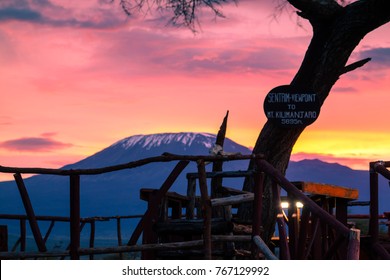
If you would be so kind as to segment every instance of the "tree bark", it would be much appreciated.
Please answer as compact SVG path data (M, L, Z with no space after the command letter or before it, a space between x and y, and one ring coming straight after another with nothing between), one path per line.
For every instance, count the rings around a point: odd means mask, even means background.
M314 91L323 105L333 86L342 74L349 72L365 64L370 59L366 59L350 65L346 65L350 55L365 35L384 24L390 21L390 1L384 0L361 0L343 7L333 0L288 0L289 3L299 10L298 15L306 19L311 23L313 30L313 35L300 68L289 86L305 91ZM267 161L284 174L288 166L292 149L300 135L304 131L304 127L284 128L267 121L260 133L252 152L264 154ZM272 182L265 176L263 211L263 239L268 243L274 231L276 216L276 207L272 203ZM238 215L243 220L249 221L252 216L252 208L250 204L244 204L239 208ZM247 191L253 191L253 182L246 180L243 189ZM255 163L251 162L249 168L253 168Z

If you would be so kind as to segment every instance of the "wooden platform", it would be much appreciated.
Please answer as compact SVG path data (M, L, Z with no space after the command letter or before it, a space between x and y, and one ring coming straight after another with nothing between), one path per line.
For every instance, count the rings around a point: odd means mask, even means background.
M342 198L350 200L353 200L358 199L359 194L358 189L349 188L345 187L328 184L317 183L311 182L305 182L299 181L297 182L292 182L292 183L305 193L310 194L326 196L333 197Z

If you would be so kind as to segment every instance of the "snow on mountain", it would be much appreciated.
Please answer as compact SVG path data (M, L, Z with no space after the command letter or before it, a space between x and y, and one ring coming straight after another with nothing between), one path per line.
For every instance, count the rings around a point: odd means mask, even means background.
M197 143L203 144L207 148L211 148L215 142L215 135L207 133L192 133L165 133L146 135L137 135L126 138L121 140L117 142L112 145L113 146L121 145L125 149L129 149L134 147L138 145L147 150L149 150L154 147L158 147L162 145L167 145L173 143L180 143L186 146L191 146L195 139L203 138Z
M205 155L209 154L209 150L213 147L216 140L216 134L204 133L182 132L184 133L164 133L144 135L137 135L126 138L116 142L108 147L85 159L76 163L64 167L65 169L74 168L92 168L101 167L125 163L149 157L158 156L165 152L183 155ZM225 139L224 150L227 152L238 152L244 154L250 154L251 150L227 138Z

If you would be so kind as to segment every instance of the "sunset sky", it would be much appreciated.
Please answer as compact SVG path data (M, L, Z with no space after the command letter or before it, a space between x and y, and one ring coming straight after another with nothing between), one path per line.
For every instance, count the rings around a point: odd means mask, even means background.
M228 137L245 146L253 147L260 130L266 121L262 106L265 95L274 87L290 83L302 60L312 34L310 26L303 20L297 18L291 9L279 13L274 9L278 1L259 1L243 0L221 7L226 18L217 18L206 10L200 14L200 26L195 33L184 27L179 28L167 24L171 14L155 10L152 15L139 14L129 18L120 9L118 1L102 0L0 0L0 165L9 166L59 167L82 159L130 135L166 132L205 132L216 133L225 114L229 109ZM390 125L388 119L390 97L390 23L365 37L351 57L351 62L368 57L373 59L367 65L344 76L338 81L322 109L318 120L306 129L294 148L292 159L317 158L330 162L337 162L358 169L368 169L368 161L390 160ZM0 174L0 181L10 178Z

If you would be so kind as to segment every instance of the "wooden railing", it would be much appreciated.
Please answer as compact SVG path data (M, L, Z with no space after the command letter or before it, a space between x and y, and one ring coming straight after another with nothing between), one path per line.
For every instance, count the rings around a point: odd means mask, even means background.
M82 229L82 219L80 215L80 176L87 176L100 174L134 168L157 162L166 162L179 161L178 163L161 187L155 201L157 207L163 197L189 162L197 162L199 172L202 173L202 167L207 162L243 160L262 158L262 155L215 155L197 156L175 155L166 153L160 156L147 158L123 164L101 168L89 169L58 169L36 168L24 168L0 166L0 172L5 173L14 173L14 177L20 193L32 233L39 252L39 254L21 252L19 253L0 252L0 258L27 257L35 257L64 256L69 255L71 259L79 259L81 255L100 254L111 252L115 253L120 252L126 252L156 250L171 245L155 246L142 246L136 245L139 237L144 230L146 221L156 215L157 208L150 208L142 217L140 222L134 231L127 245L114 248L104 248L100 249L94 248L80 248L80 233ZM69 218L70 230L70 241L69 250L61 252L48 252L38 224L37 219L21 174L32 174L68 176L70 180L69 190L70 198L70 214ZM203 189L204 196L208 190Z
M148 258L148 252L198 247L203 248L204 258L211 259L213 255L212 243L217 242L253 241L252 252L254 258L259 248L268 258L275 258L261 245L261 228L263 185L265 175L269 176L275 183L273 189L275 199L274 203L280 204L279 186L286 191L288 195L302 202L304 206L301 219L302 227L308 227L310 212L313 218L311 221L314 225L314 232L308 245L300 248L306 250L301 257L307 258L311 247L315 241L315 236L320 223L332 228L335 235L333 241L327 249L322 258L331 258L342 244L347 244L346 258L357 259L359 255L359 231L348 227L325 209L320 206L290 182L277 170L266 161L262 155L231 155L199 156L184 156L168 154L119 165L95 169L60 170L56 169L0 167L0 172L13 173L27 214L22 219L28 219L39 252L0 252L0 258L68 257L72 259L78 259L84 255L131 252L139 251L144 252L144 257ZM149 201L148 207L126 245L102 248L80 248L80 233L82 229L83 222L93 222L80 217L80 176L96 175L140 166L155 162L179 161L174 169ZM190 162L195 162L197 166L196 176L192 177L199 181L200 199L203 226L202 239L179 242L157 243L153 226L158 219L161 205L169 190L177 178ZM69 177L70 209L69 223L70 227L70 242L69 249L59 252L48 252L45 245L47 233L43 238L37 222L41 217L36 217L22 178L21 174L48 174ZM210 197L206 179L215 176L235 176L234 173L207 173L205 166L207 162L221 162L235 160L255 160L256 169L242 174L240 176L253 176L255 183L253 194L239 194L235 197ZM253 201L253 212L251 232L251 236L220 236L212 235L212 208L240 203L246 201ZM282 217L278 215L280 257L287 259L291 258L285 222ZM188 188L188 201L186 215L189 219L193 214L195 191L193 183L191 183L192 188ZM301 230L296 239L302 244L307 244L308 235L299 235L305 231ZM389 259L388 253L384 253L379 244L375 243L375 247L382 258ZM375 211L371 210L371 225L375 220ZM142 245L137 243L142 233L143 237ZM375 239L375 230L372 226L371 233ZM381 170L379 166L375 166L375 171ZM294 259L299 256L293 255Z

